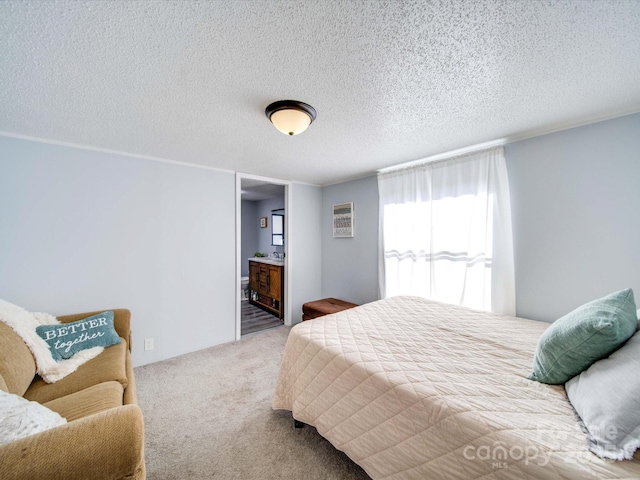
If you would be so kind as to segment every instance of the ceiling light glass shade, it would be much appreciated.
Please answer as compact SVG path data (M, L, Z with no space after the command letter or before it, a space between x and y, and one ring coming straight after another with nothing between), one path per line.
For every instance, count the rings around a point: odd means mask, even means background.
M306 130L311 123L311 118L305 113L298 110L288 109L280 110L272 114L270 119L274 126L280 131L285 134L294 135L301 133Z
M316 117L316 113L315 109L306 103L290 100L285 100L272 103L265 110L266 115L277 129L283 133L289 135L296 135L305 131Z

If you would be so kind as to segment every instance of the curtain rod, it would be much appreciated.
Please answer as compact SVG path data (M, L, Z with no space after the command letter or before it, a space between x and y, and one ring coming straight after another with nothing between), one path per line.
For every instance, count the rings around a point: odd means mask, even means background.
M399 170L452 159L483 151L498 147L503 146L507 143L505 139L501 139L495 141L487 142L435 155L421 159L403 163L398 165L387 167L377 170L377 173L387 173Z

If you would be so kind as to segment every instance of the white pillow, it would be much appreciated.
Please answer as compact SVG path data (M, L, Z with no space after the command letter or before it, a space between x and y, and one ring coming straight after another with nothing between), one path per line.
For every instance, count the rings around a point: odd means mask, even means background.
M587 369L567 382L565 388L569 399L588 431L589 450L604 459L631 460L640 445L640 378L640 331L635 334L619 349L606 358L596 362Z
M47 343L36 333L36 327L40 325L56 324L60 323L54 316L44 313L31 313L20 307L0 299L0 320L9 326L20 336L31 351L36 362L37 372L46 383L53 383L72 373L81 365L100 354L105 347L95 347L81 351L68 359L58 362L53 359Z
M66 423L66 419L62 417L57 413L36 402L30 401L17 395L5 392L0 389L0 445L62 425Z

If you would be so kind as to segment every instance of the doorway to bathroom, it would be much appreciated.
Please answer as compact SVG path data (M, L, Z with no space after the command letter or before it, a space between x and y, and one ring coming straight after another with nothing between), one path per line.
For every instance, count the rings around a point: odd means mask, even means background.
M287 212L289 189L289 182L244 174L237 174L236 184L237 239L238 288L237 292L236 338L288 323L286 319L288 285L287 281L286 258L288 216Z

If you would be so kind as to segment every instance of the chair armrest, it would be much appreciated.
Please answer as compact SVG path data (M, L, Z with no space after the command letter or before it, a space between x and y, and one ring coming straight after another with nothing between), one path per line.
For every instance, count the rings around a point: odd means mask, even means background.
M144 425L141 410L137 405L125 405L76 420L52 429L11 442L0 446L0 468L3 480L29 480L42 478L74 480L99 479L117 479L132 476L144 469Z
M114 326L119 336L126 340L130 350L131 350L131 335L130 324L131 312L127 309L111 309L114 313ZM87 317L101 313L110 309L77 314L66 315L55 317L62 323L69 323L80 320Z

